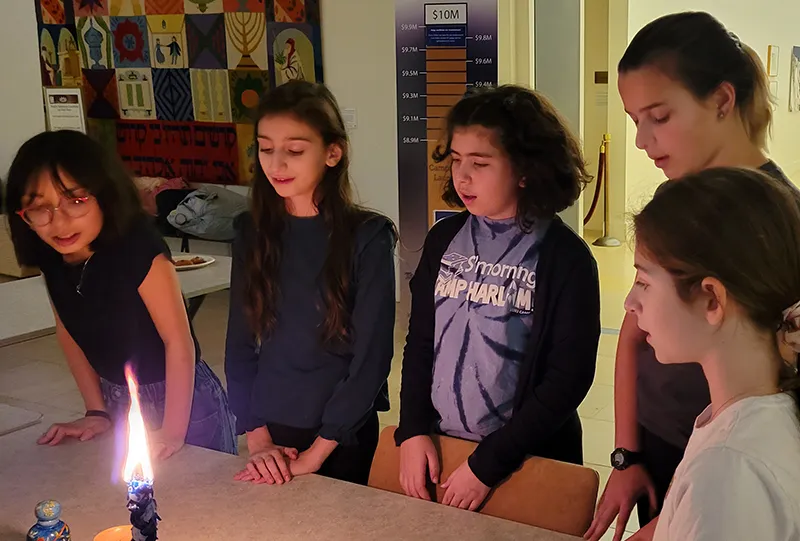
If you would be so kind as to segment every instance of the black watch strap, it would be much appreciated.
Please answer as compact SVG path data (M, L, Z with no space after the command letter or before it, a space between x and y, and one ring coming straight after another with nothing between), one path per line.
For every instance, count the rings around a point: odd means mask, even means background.
M106 411L100 410L89 410L85 412L85 417L101 417L106 419L111 422L111 417Z
M611 455L611 466L618 470L624 470L631 466L642 462L643 456L641 452L630 451L630 450L623 448L616 448Z

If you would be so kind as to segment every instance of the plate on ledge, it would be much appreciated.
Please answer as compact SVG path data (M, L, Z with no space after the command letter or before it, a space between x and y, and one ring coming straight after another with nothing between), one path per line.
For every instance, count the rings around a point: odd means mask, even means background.
M40 412L36 412L0 403L0 436L2 436L34 425L40 423L43 416Z
M172 261L177 271L183 271L194 270L206 267L214 263L216 260L212 256L189 254L181 253L179 254L173 254Z

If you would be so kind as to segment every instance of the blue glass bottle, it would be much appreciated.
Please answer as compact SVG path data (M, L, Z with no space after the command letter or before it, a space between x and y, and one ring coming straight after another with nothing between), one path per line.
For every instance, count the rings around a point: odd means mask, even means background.
M71 539L69 527L60 519L61 513L61 504L54 500L45 500L37 504L35 511L37 522L29 531L27 535L27 541L70 541Z

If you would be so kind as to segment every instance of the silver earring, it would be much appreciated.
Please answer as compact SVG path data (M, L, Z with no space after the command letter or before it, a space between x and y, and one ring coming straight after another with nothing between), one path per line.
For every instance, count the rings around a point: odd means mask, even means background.
M724 112L720 110L718 113L718 117L719 119L723 119L725 117L725 113Z

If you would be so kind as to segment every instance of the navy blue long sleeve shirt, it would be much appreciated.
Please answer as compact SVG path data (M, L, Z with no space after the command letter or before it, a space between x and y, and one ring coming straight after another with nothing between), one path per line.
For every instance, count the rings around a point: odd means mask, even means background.
M321 437L346 445L356 443L355 434L374 409L388 410L387 381L393 354L393 331L395 319L395 296L394 231L387 218L376 216L361 224L355 232L354 253L350 285L352 341L347 347L331 351L321 342L321 328L324 320L322 271L328 248L328 232L322 217L304 218L290 217L284 234L276 328L269 336L263 336L259 347L248 323L244 305L244 256L254 238L252 219L245 218L233 246L230 310L226 346L225 368L231 407L237 418L237 433L242 433L270 423L305 429L318 429Z

